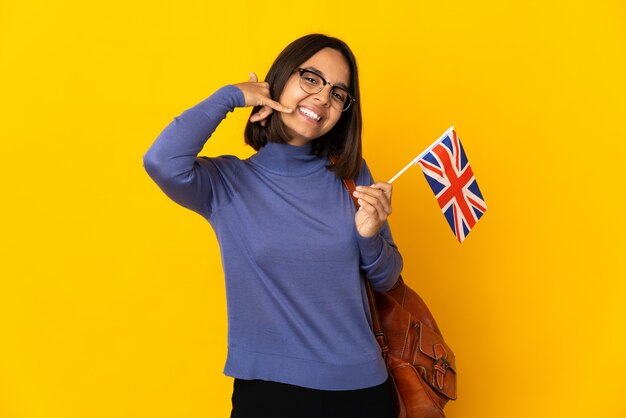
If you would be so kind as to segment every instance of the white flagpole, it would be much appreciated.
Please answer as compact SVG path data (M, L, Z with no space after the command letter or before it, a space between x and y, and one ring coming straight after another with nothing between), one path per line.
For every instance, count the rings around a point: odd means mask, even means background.
M399 172L388 181L388 183L392 183L395 180L409 168L413 165L417 163L423 156L430 152L432 148L453 130L454 130L454 126L451 126L435 141L424 151L416 157Z

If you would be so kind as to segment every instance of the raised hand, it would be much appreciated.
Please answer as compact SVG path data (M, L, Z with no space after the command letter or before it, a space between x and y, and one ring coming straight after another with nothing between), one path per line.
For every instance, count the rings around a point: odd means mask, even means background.
M382 182L378 182L370 186L357 186L354 195L358 200L360 207L355 216L355 221L357 229L360 235L367 238L375 235L380 229L392 211L391 206L392 184Z
M271 99L269 87L269 83L265 82L258 82L257 76L254 72L250 72L250 79L246 82L235 84L243 93L245 98L245 106L262 106L261 110L251 116L250 121L253 122L260 122L262 126L265 126L268 117L274 110L282 112L291 113L293 110L284 106L278 102Z

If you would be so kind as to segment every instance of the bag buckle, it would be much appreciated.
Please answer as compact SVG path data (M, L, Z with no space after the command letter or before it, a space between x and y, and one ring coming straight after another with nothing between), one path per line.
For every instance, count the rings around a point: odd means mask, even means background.
M450 364L447 357L441 356L436 358L433 366L434 376L434 382L441 391L444 387L444 378L446 374L447 370L450 366Z
M435 362L434 367L436 370L440 370L441 372L445 373L446 371L450 366L450 364L447 358L448 357L438 357Z

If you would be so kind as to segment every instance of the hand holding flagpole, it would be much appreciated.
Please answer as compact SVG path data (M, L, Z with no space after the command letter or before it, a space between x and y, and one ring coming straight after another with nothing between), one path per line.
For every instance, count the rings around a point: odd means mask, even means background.
M459 138L451 126L446 132L423 152L415 158L387 183L391 183L413 165L419 164L426 179L437 200L438 205L458 241L462 243L472 229L485 212L487 207Z
M408 164L399 172L391 178L392 179L387 182L391 184L394 181L409 168L413 165L417 164L417 162L427 154L440 140L446 136L452 131L454 130L454 126L451 126L435 141L424 151L415 158Z

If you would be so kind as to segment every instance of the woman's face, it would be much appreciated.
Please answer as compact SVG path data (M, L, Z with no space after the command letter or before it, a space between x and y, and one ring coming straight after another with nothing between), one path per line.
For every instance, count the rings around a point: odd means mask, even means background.
M330 91L331 87L327 84L320 92L312 94L303 91L300 86L300 73L296 70L287 81L278 101L288 107L295 110L291 113L279 113L290 139L288 143L292 145L301 146L325 134L332 129L341 117L342 111L331 105ZM323 77L326 81L334 86L349 85L351 75L347 61L339 51L331 48L324 48L300 65L300 68L310 69Z

